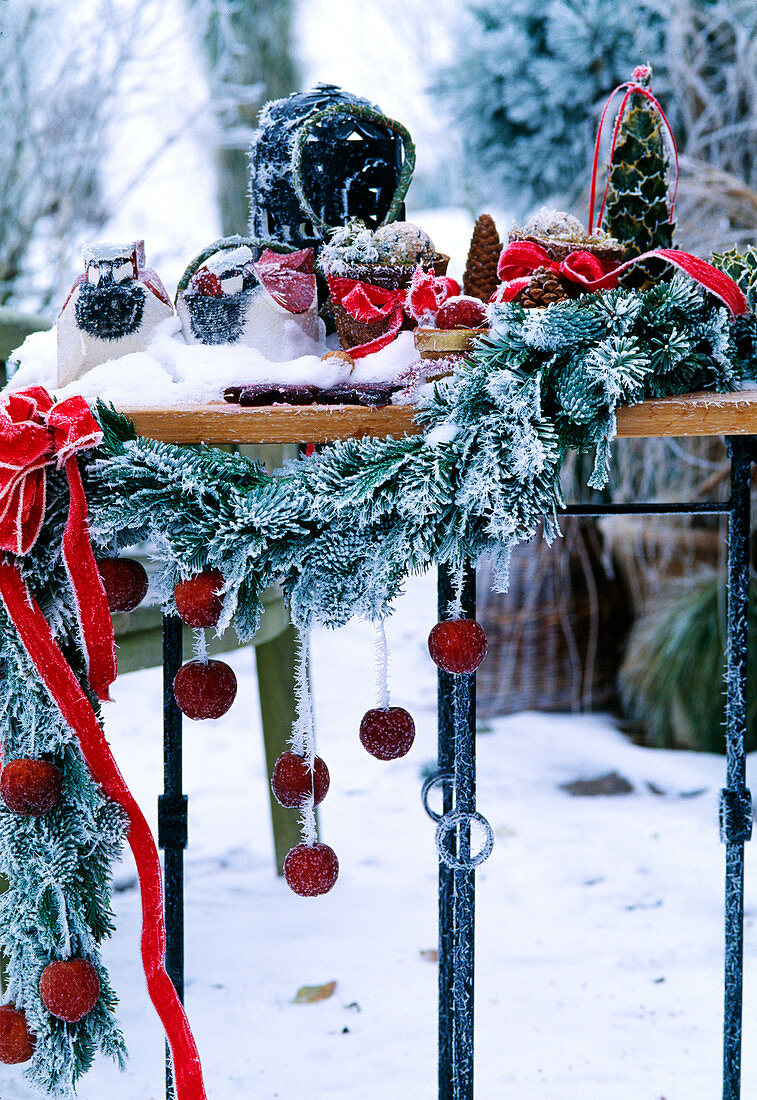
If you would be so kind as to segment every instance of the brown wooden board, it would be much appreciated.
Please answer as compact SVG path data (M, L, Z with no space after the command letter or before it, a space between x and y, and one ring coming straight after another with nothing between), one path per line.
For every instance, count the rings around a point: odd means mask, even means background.
M413 406L390 406L374 409L358 406L296 406L278 405L250 408L220 402L201 406L162 408L120 409L132 419L139 435L171 442L216 445L232 443L295 443L322 442L371 436L380 438L417 433ZM757 388L730 394L703 393L648 401L635 406L619 408L617 416L617 435L628 437L648 437L735 434L757 434Z

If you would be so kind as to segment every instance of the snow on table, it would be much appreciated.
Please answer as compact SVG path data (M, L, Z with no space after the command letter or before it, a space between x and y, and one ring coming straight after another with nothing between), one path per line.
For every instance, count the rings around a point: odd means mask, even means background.
M403 332L385 348L356 362L353 368L341 358L320 358L334 347L303 339L289 350L300 354L280 362L270 361L253 348L233 345L190 345L184 342L178 318L174 316L161 323L145 351L126 355L99 364L82 377L59 389L57 382L57 345L55 329L32 334L10 358L19 364L8 385L7 390L16 390L35 385L43 385L61 399L78 393L90 402L100 398L121 408L200 406L220 401L226 387L238 385L308 385L326 389L339 384L395 381L404 376L419 360L411 331Z

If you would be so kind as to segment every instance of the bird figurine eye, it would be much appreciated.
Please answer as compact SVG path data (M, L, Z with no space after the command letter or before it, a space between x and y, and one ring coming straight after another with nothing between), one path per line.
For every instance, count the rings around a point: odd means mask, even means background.
M222 291L225 296L231 296L239 292L243 289L243 274L238 270L234 271L224 272L221 276L220 282Z
M113 265L112 270L113 279L117 283L122 283L133 277L133 264L129 259L117 260Z

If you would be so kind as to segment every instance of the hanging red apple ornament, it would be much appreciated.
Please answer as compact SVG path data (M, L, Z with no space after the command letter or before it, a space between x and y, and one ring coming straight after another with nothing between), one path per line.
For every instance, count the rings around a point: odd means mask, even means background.
M482 662L487 652L487 639L483 628L474 620L459 618L438 622L431 630L428 640L429 653L433 661L444 671L451 674L469 674L474 672Z
M28 816L39 816L52 810L60 800L62 787L62 774L59 768L47 760L28 758L18 758L7 763L3 769L0 778L0 792L7 807L16 814Z
M94 966L86 959L77 958L69 960L52 962L43 970L39 985L41 999L50 1014L66 1022L75 1023L82 1019L95 1007L100 995L100 981Z
M8 1065L19 1064L27 1061L33 1056L36 1037L30 1032L24 1011L16 1009L12 1004L0 1005L0 1063Z
M330 778L328 769L324 761L317 755L314 760L314 769L310 768L306 757L287 750L280 756L275 764L271 780L271 786L275 797L282 806L289 808L300 808L313 793L315 806L319 805L324 799L329 788Z
M302 843L290 850L284 862L284 876L287 883L294 893L304 897L317 896L329 892L337 880L339 868L338 858L332 848L320 841L312 844Z
M223 598L219 593L225 583L222 573L216 569L206 569L195 576L177 584L174 590L174 596L178 614L186 624L194 628L203 628L215 626L218 622L223 606Z
M148 579L146 571L138 560L126 558L107 558L96 562L103 583L109 608L113 612L128 612L134 610L144 599L148 590Z
M415 735L414 721L409 713L402 707L386 707L367 710L361 721L359 735L360 741L368 753L380 760L392 760L406 755L412 746Z
M234 700L237 690L237 681L234 672L226 663L211 659L206 661L196 660L185 663L178 671L174 679L174 696L179 707L184 715L194 720L200 720L220 717L228 711Z

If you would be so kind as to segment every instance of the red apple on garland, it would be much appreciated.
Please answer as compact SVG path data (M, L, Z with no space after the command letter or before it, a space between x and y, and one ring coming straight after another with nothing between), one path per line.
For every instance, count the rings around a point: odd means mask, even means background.
M35 1035L30 1032L24 1011L17 1009L11 1004L0 1005L0 1063L8 1065L19 1064L27 1061L33 1056L36 1039Z
M282 754L275 763L271 781L271 786L275 797L282 806L289 808L299 808L306 802L310 795L314 794L314 806L319 805L325 797L330 783L329 771L325 763L320 757L316 756L314 762L314 769L310 768L306 757L289 751Z
M176 584L174 591L174 595L177 612L185 623L194 628L214 627L218 622L223 606L223 598L219 593L225 583L222 573L216 569L207 569L193 577Z
M113 557L99 560L97 564L111 612L128 612L134 610L146 596L148 589L148 579L146 571L140 562L134 559Z
M428 646L430 655L439 668L448 673L455 674L469 674L474 672L482 662L487 652L487 639L483 628L474 620L458 618L438 622L431 630L428 640Z
M237 690L237 681L234 672L226 663L211 659L206 661L196 660L185 663L176 674L173 685L175 699L183 714L194 720L200 720L220 717L228 711L234 700Z
M18 758L8 762L4 767L0 776L0 792L7 807L16 814L28 816L39 816L52 810L60 800L63 778L60 769L52 763L43 759L25 758Z
M289 851L284 864L284 876L287 883L294 893L304 897L317 896L329 892L337 880L339 868L339 861L334 851L326 844L319 842L309 844L302 842Z
M392 760L406 755L413 743L415 735L414 721L409 713L403 708L386 706L372 709L366 712L361 721L359 735L360 740L366 751L379 760Z
M79 958L69 960L52 962L43 970L39 985L41 999L50 1014L68 1023L75 1023L82 1019L95 1007L100 995L100 981L94 966L87 960Z

